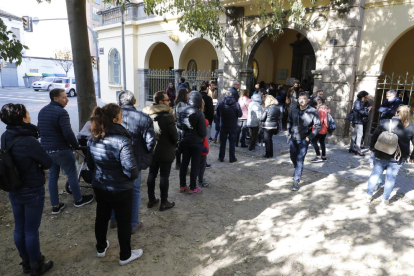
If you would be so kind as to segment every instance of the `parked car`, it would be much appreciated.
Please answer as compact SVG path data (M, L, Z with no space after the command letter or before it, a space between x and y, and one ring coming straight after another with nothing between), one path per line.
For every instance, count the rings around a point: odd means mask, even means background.
M69 78L58 78L54 80L52 86L53 88L57 88L64 89L68 96L69 97L73 97L77 95L76 86L76 82L75 78L71 77L67 77Z
M37 81L33 82L32 87L35 91L44 90L45 90L49 91L53 89L52 86L53 88L52 84L55 79L57 79L57 77L45 77Z

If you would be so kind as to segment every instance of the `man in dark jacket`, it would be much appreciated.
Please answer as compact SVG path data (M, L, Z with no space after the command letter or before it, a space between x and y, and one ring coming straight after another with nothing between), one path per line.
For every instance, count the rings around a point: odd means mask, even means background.
M207 85L204 83L203 83L200 88L200 92L204 101L205 105L204 106L204 111L205 119L207 119L209 123L209 127L207 129L207 137L210 138L211 138L211 128L214 118L214 110L213 99L207 94L208 90L207 89Z
M61 89L54 89L50 91L50 97L51 101L48 105L41 109L38 115L38 124L41 140L41 144L52 159L54 163L49 172L49 190L52 209L52 214L59 214L65 208L65 204L59 202L58 189L58 180L61 167L68 178L70 188L75 201L75 207L81 207L92 202L95 196L91 195L86 195L82 196L80 189L77 175L76 162L75 158L72 152L72 148L79 148L78 142L72 130L68 113L64 108L69 101L66 94L65 90Z
M175 202L168 202L169 178L172 163L175 158L175 150L178 139L178 135L169 101L168 95L164 91L160 91L154 94L154 105L145 107L142 111L150 116L154 123L154 128L157 138L157 143L155 147L153 159L149 169L149 172L147 181L149 202L146 207L151 208L160 201L155 196L155 181L159 170L160 173L160 182L161 202L159 210L164 211L175 206Z
M288 127L290 150L290 156L295 168L293 179L292 191L299 191L299 184L303 169L304 161L310 141L318 134L321 129L321 124L317 110L307 105L309 101L308 94L305 92L300 92L298 101L299 103L299 108L294 108L289 112L288 123Z
M397 108L401 105L403 104L403 103L399 97L397 97L397 92L394 90L390 90L386 92L386 100L383 102L378 111L381 113L380 120L389 119L390 119L394 116L395 116Z
M229 159L230 163L236 162L237 160L235 156L235 148L237 136L237 128L238 118L242 117L242 111L239 104L232 95L232 91L229 91L224 93L225 98L218 104L217 109L217 116L221 126L220 133L220 138L221 142L220 144L219 161L223 162L225 156L225 152L227 139L229 140Z
M183 158L180 169L180 192L185 192L188 188L186 184L186 176L188 166L191 160L190 184L189 191L191 193L198 193L202 190L196 186L196 182L200 166L200 162L204 139L207 135L205 118L203 112L200 111L202 103L202 97L200 93L196 91L191 91L188 102L189 106L182 110L179 114L177 122L177 126L182 132L182 138L180 142L180 148L183 155Z
M186 82L184 77L181 77L179 80L179 82L177 91L180 89L185 88L183 89L187 89L189 88L187 83Z
M238 93L240 85L240 84L237 80L233 82L232 88L230 88L230 91L236 102L238 102L239 96L239 91Z
M139 211L141 203L141 196L140 192L141 186L141 170L147 169L151 163L153 151L156 143L156 139L152 119L146 114L138 110L133 106L137 103L134 94L130 91L122 91L119 95L119 104L122 109L123 117L122 124L128 131L131 136L132 146L135 158L139 171L138 178L134 180L133 190L132 211L131 225L132 229L131 233L134 234L142 227L142 222L139 221ZM114 213L111 219L111 227L115 227L115 218Z

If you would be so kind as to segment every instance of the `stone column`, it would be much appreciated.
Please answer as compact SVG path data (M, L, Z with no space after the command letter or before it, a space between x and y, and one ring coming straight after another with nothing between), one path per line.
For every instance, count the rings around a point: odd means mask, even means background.
M221 101L222 99L222 92L224 84L223 71L223 69L216 69L215 72L217 76L217 81L218 97L218 101Z
M175 82L175 86L177 91L178 92L179 80L182 76L182 72L186 69L173 69L174 71Z
M355 89L356 71L359 57L364 14L365 0L351 0L346 4L339 5L334 5L329 12L327 40L327 46L325 49L325 64L322 75L323 88L328 105L331 109L331 113L337 124L337 129L329 142L333 143L344 144L344 139L348 134L348 122L344 119L352 107Z
M226 21L227 25L226 30L226 34L224 46L222 50L224 59L224 68L223 72L224 80L224 89L230 89L233 81L238 80L239 76L239 70L241 66L242 40L243 23L244 9L243 7L227 7L226 10Z
M251 89L252 85L253 75L253 70L251 69L241 69L240 72L240 89L242 90L247 89Z
M148 73L149 69L139 68L138 70L137 68L138 74L138 96L135 92L135 96L137 100L137 105L141 108L145 107L146 99L146 94L147 96L149 92L149 88Z

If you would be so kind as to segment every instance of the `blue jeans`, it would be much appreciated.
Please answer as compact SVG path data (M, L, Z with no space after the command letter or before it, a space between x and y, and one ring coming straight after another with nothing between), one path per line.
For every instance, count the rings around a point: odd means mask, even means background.
M132 191L132 208L131 223L131 227L135 227L140 221L139 220L139 213L141 202L141 186L142 174L140 170L139 173L138 178L134 180ZM113 210L111 216L111 221L116 221L115 214Z
M223 160L225 156L225 152L227 139L229 140L229 158L230 162L235 160L236 159L235 154L235 148L237 136L237 127L235 128L224 128L222 127L220 131L220 140L219 160Z
M82 197L79 185L76 166L76 161L74 155L70 149L62 150L56 152L47 154L53 159L53 164L49 171L49 189L51 204L53 206L59 206L58 185L58 180L61 167L68 178L70 188L75 201L76 202L81 201Z
M36 262L41 256L38 230L40 226L44 205L45 193L45 189L43 185L41 188L23 189L9 193L9 197L13 212L15 224L14 235L14 241L20 255L23 259L29 258L30 262Z
M284 131L283 130L283 123L282 125L283 121L284 113L285 110L283 105L280 105L278 106L280 111L279 122L279 127L278 132Z
M307 153L308 147L310 142L306 141L305 139L303 140L295 140L291 139L289 140L290 150L290 156L291 160L294 165L295 169L294 173L293 180L299 182L301 178L302 173L304 164L304 160Z
M368 182L367 194L372 196L374 190L377 185L379 179L382 175L384 170L386 170L386 174L384 187L383 200L388 200L392 191L394 187L396 178L401 167L403 163L393 160L389 160L381 159L374 157L374 165L373 170Z

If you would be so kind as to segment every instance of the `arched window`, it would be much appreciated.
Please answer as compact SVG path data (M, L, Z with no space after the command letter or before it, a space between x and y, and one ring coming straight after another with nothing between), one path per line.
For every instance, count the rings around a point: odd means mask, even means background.
M120 56L118 50L114 48L110 50L109 54L108 65L109 83L117 85L120 84L121 71L120 70Z
M187 71L195 71L193 72L197 71L197 65L195 61L196 60L191 59L193 60L190 60L187 67Z

